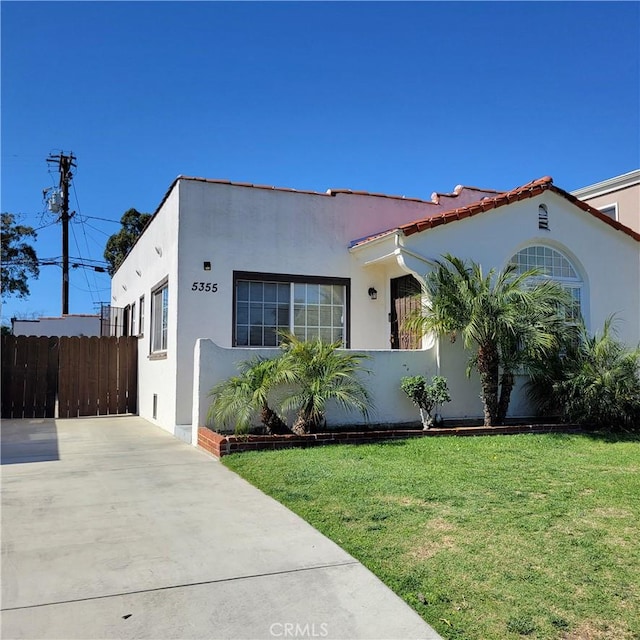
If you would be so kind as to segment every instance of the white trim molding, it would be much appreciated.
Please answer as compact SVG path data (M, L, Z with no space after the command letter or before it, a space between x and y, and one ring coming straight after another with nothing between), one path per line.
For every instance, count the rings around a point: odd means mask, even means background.
M626 188L640 184L640 169L632 171L573 191L570 193L579 199L584 200L588 198L593 198Z

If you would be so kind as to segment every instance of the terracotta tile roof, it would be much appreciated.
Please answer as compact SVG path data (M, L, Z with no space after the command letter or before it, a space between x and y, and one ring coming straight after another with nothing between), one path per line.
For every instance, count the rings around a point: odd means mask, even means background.
M438 226L466 218L522 200L532 198L548 190L558 194L583 210L638 241L640 241L640 234L605 215L596 209L567 192L553 185L553 179L547 176L505 192L493 192L497 195L483 197L477 201L458 208L452 209L422 218L406 224L351 242L350 248L366 243L395 231L401 231L406 237Z

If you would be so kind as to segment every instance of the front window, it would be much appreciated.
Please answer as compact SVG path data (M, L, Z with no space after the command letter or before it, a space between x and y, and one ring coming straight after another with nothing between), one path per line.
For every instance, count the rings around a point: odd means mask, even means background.
M152 294L151 313L152 330L151 349L151 353L167 351L168 308L168 284L164 283L161 287L157 288Z
M560 252L550 247L544 246L531 246L520 251L511 258L510 262L516 265L518 273L522 273L528 270L536 268L542 270L546 276L551 278L559 283L571 294L572 302L565 312L567 320L571 323L577 323L582 319L583 283L577 271L569 260Z
M269 274L235 273L235 303L234 346L266 347L279 345L279 332L284 331L292 333L301 340L308 341L320 338L326 342L340 341L347 346L346 320L349 284L349 279L339 279Z

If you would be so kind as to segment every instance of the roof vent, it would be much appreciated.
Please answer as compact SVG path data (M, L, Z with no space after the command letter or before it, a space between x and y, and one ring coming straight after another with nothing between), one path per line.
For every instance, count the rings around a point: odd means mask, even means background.
M541 204L538 208L538 223L539 229L548 230L549 228L548 212L547 208L545 204Z

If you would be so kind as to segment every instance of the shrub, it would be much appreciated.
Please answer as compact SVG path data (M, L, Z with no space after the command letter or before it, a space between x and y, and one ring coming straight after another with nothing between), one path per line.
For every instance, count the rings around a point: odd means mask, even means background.
M599 429L640 430L640 347L629 351L615 336L612 316L605 321L602 333L590 336L582 326L578 343L569 346L550 361L547 368L534 374L530 383L530 394L544 413L558 412L563 420Z
M403 377L401 381L401 388L419 409L423 428L426 430L432 427L434 423L434 417L431 415L434 408L451 400L447 385L446 379L441 376L433 376L430 385L423 375Z

